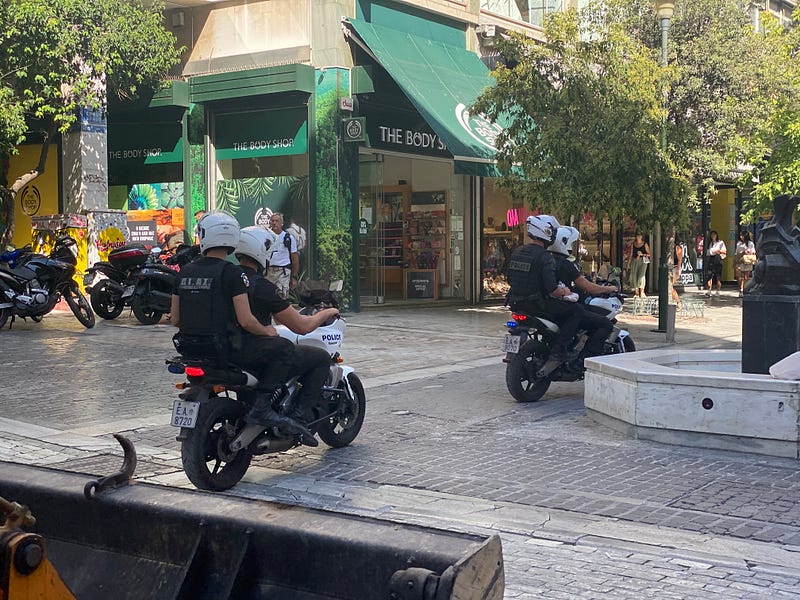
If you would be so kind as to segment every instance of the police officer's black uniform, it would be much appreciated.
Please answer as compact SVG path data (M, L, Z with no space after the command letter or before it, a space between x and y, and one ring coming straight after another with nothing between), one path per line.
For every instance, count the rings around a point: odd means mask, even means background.
M302 384L302 389L288 415L302 421L308 421L307 410L318 402L320 392L328 376L331 360L329 355L325 350L305 345L295 345L283 338L266 338L246 335L243 342L243 347L248 346L255 356L265 353L273 355L277 352L282 354L274 357L279 361L280 372L284 374L278 385L286 381L290 377L299 376ZM250 279L251 285L248 292L251 310L255 317L264 325L272 324L271 316L290 307L290 302L279 297L277 286L249 267L243 266L244 271ZM269 377L277 376L273 371ZM272 342L283 342L276 345ZM250 342L249 338L256 338Z
M560 332L551 350L551 357L568 356L567 345L576 334L582 317L583 307L578 304L553 298L549 295L558 287L558 280L556 275L554 259L551 253L538 244L526 244L515 249L508 262L508 277L511 288L506 302L515 310L520 310L533 315L540 315L550 318L559 325Z
M232 354L240 348L242 332L236 321L232 298L246 293L249 281L241 268L225 260L211 257L202 257L184 266L176 282L174 293L179 296L180 321L178 334L174 336L176 347L182 355L200 358L212 358L224 362L231 360Z
M613 329L613 324L605 317L592 311L590 306L582 305L584 309L580 320L579 327L586 330L589 336L583 352L584 357L603 355L604 343ZM555 257L556 273L559 280L575 291L574 281L583 274L575 263L566 257Z

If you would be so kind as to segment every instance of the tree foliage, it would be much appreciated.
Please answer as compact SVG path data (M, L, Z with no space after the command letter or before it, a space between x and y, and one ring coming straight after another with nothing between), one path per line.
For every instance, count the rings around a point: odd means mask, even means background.
M783 63L785 74L789 81L792 89L789 93L777 96L774 100L776 108L770 119L770 126L763 140L767 150L761 160L754 160L754 169L752 174L748 173L745 183L756 182L753 195L744 206L746 210L742 220L753 221L760 215L772 212L772 200L779 195L786 193L800 194L800 59L800 28L784 29L774 22L767 21L767 31L780 43L776 53L776 60ZM796 13L795 20L800 19L800 14Z
M674 168L660 150L662 111L659 91L663 76L648 47L631 37L621 25L596 18L583 19L575 10L553 15L547 22L545 44L515 35L499 43L499 49L506 62L495 71L498 84L484 93L473 108L509 125L499 139L499 167L505 174L503 182L516 195L529 199L532 206L566 215L589 211L618 218L627 213L642 222L675 217L681 205L674 200L682 195L681 181L674 176Z
M158 1L145 5L139 0L6 0L0 4L0 136L0 157L14 152L14 147L30 138L43 141L39 165L31 165L31 171L9 185L6 196L10 197L43 172L48 147L55 135L69 130L79 118L79 109L105 110L107 95L114 94L121 98L133 98L160 85L165 79L170 68L178 62L181 50L176 48L174 36L163 27L162 6ZM9 239L14 216L10 213L10 225L5 234ZM6 212L11 213L13 206L6 203Z
M585 210L617 216L625 213L645 225L656 220L666 224L681 224L698 186L734 181L738 171L762 157L767 147L764 133L780 99L790 92L777 36L754 31L748 16L736 0L677 0L669 31L668 68L661 68L661 32L652 0L604 0L582 10L553 15L546 23L546 43L539 44L516 35L500 43L499 49L507 64L496 69L497 87L486 91L474 108L510 124L501 142L499 166L505 175L503 183L536 206L570 215ZM668 151L662 152L660 134L665 124Z

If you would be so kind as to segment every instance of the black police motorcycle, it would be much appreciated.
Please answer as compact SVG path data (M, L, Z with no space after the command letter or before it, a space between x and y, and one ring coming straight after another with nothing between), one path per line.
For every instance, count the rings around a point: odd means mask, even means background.
M533 402L539 400L547 391L554 380L565 382L583 380L585 371L582 362L582 351L589 334L584 330L579 330L568 348L578 357L563 363L547 375L539 377L538 372L550 356L550 352L559 332L559 326L544 316L531 314L512 308L512 318L506 324L508 331L503 343L503 351L507 354L503 360L506 364L506 384L510 394L519 402ZM621 312L624 301L620 293L584 297L583 301L586 309L607 318L614 326L604 345L604 354L616 354L635 351L635 344L628 331L617 326L616 315ZM619 281L611 279L607 281L598 281L599 284L612 284L621 289Z
M79 322L89 329L95 325L95 316L88 301L73 278L76 271L77 259L75 248L77 243L73 238L59 235L49 256L36 253L22 253L6 264L15 265L0 268L0 329L11 317L11 325L17 316L38 322L54 309L62 296Z

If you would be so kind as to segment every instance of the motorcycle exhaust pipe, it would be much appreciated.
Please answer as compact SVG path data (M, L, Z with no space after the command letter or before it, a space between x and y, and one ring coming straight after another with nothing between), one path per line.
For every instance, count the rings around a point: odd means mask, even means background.
M259 454L282 452L286 451L294 447L296 443L294 437L274 439L274 438L265 437L256 441L254 453Z

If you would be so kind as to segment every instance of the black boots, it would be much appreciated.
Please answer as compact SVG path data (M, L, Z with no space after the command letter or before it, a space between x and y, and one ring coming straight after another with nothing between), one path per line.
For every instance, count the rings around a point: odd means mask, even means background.
M272 407L273 402L278 400L283 394L286 389L282 386L271 392L259 391L253 404L245 419L248 423L255 423L267 427L276 427L292 434L298 435L301 443L313 447L318 446L318 442L311 431L304 426L296 419L278 414Z

